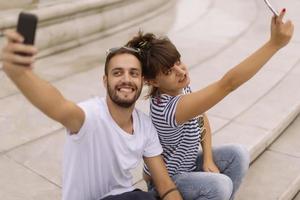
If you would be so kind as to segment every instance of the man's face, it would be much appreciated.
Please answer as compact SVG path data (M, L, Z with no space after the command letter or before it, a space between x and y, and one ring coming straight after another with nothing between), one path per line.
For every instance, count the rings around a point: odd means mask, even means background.
M109 98L116 104L121 107L128 108L134 105L136 101L139 97L142 89L143 81L141 66L140 62L135 56L130 54L125 53L123 54L116 55L109 60L108 68L108 72L107 76L104 76L104 83L106 86Z

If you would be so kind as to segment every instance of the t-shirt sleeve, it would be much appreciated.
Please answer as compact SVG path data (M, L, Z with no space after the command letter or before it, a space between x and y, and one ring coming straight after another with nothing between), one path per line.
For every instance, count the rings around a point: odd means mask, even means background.
M89 132L91 132L92 124L93 124L92 119L93 119L92 114L90 107L87 103L81 103L77 105L83 110L85 117L84 116L84 121L79 131L80 132L74 133L76 134L69 132L71 131L67 129L67 137L73 140L79 140L85 135Z
M146 138L146 142L143 155L145 157L152 157L157 156L161 154L162 154L163 150L161 145L159 141L158 135L151 121L151 124L149 125L148 134L147 133L148 137Z

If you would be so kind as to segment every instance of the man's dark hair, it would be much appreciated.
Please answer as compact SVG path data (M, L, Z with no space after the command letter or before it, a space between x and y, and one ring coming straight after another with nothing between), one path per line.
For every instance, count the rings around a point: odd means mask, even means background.
M117 49L111 52L109 52L106 58L105 63L105 67L104 71L106 76L108 75L108 66L110 61L114 56L122 54L130 54L134 56L138 59L141 64L141 67L143 63L142 62L140 54L138 53L125 48L120 47L120 48ZM143 66L142 68L142 74L143 72Z

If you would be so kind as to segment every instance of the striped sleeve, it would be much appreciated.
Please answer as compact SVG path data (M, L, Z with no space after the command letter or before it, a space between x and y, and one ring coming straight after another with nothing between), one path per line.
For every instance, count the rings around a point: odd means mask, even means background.
M181 96L175 96L175 97L167 95L161 95L159 101L156 98L151 100L153 101L151 107L151 114L153 121L155 121L159 122L163 121L170 127L175 128L178 126L176 120L176 116L175 118L177 103Z

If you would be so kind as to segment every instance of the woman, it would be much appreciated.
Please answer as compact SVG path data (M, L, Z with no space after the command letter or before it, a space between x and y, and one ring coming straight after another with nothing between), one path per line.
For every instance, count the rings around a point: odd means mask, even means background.
M160 141L164 149L163 156L170 175L176 183L178 189L186 200L199 199L233 199L249 166L249 154L245 148L239 145L228 145L212 148L211 141L211 132L205 112L220 101L231 92L255 75L272 56L289 42L293 34L293 25L291 21L283 22L283 17L285 13L284 8L278 17L273 16L271 26L271 38L261 48L238 65L230 70L219 80L202 89L192 93L189 85L190 81L188 73L188 69L180 59L180 55L175 46L166 38L158 38L151 34L140 34L128 42L126 46L137 48L141 50L143 54L144 74L145 79L150 87L149 95L150 99L150 115L159 135ZM148 183L149 190L153 189L150 176L145 168L145 179ZM203 150L199 152L199 142Z

